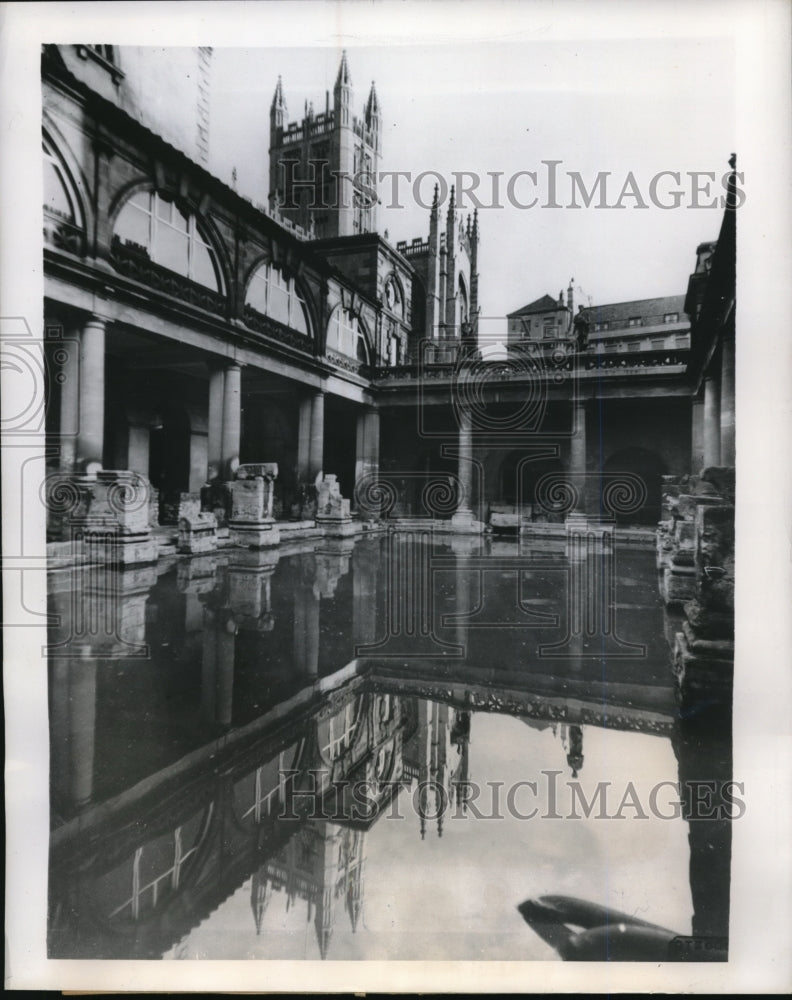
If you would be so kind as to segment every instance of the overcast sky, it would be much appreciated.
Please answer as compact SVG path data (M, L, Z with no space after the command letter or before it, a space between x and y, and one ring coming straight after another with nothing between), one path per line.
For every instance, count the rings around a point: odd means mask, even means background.
M480 302L484 316L503 315L546 293L556 296L574 276L577 303L600 303L684 293L698 243L717 237L722 209L692 207L692 182L685 171L713 171L717 178L709 196L699 195L701 205L722 194L721 181L734 145L733 51L727 40L671 38L579 41L459 42L440 45L346 46L354 88L354 111L360 115L374 79L384 116L382 171L438 171L452 183L454 171L474 171L484 178L477 194L487 206L493 201L490 172L502 172L499 208L481 209ZM326 89L332 94L341 48L313 46L309 48L215 49L213 59L211 145L212 169L228 180L235 165L239 191L266 203L269 137L269 108L277 76L281 74L291 121L302 119L306 99L323 111ZM380 232L387 228L392 242L428 234L428 212L414 200L411 183L399 181L401 208L389 208L393 180L381 185ZM577 171L590 189L600 171L610 171L606 202L615 204L631 170L647 208L634 208L637 198L626 196L621 210L589 208L570 209L571 184L566 171ZM665 210L653 204L648 186L660 171L681 172L682 206ZM536 171L537 184L522 176L513 188L516 199L526 203L539 194L539 204L526 210L507 203L506 182L519 171ZM547 169L543 160L558 160L558 208L547 208ZM658 198L670 205L674 179L665 177L657 188ZM422 200L430 199L433 181L429 178L419 191Z

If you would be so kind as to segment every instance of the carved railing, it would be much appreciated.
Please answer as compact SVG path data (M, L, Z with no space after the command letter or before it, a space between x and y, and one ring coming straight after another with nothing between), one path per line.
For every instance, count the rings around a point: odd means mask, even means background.
M45 207L44 218L43 235L45 244L52 248L65 251L80 256L84 255L85 249L85 238L82 229L71 220L49 207Z
M365 378L373 378L377 369L373 369L365 363L345 355L339 353L331 349L326 349L326 358L334 365L344 370Z
M153 262L145 248L129 242L122 242L118 237L114 237L112 245L112 258L118 272L126 277L144 284L150 288L182 300L211 312L222 314L227 313L227 301L225 296Z
M261 313L250 305L245 305L243 317L245 325L252 330L288 346L309 354L313 354L313 341L310 335L299 332Z

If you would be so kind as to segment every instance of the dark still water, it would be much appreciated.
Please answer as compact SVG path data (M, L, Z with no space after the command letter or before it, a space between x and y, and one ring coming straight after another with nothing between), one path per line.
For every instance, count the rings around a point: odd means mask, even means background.
M230 550L122 572L100 567L52 571L49 603L61 620L50 639L51 814L49 953L52 958L347 959L678 959L695 946L723 958L728 927L731 751L728 721L703 710L678 717L667 636L674 632L657 595L653 550L528 538L520 543L401 532L352 541L327 539L260 553Z

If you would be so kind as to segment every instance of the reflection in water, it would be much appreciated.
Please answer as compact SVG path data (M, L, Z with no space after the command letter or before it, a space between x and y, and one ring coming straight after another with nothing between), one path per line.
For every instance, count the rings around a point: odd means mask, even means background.
M570 957L583 913L627 915L678 935L724 938L728 927L730 826L719 789L732 778L728 720L714 716L678 721L651 552L626 551L616 560L613 596L599 618L582 627L568 587L581 577L580 554L540 545L390 535L358 542L325 540L286 552L229 551L129 573L103 568L51 573L51 603L61 622L50 638L51 812L49 951L52 958L454 958L515 959ZM715 781L715 819L706 817L689 783ZM608 935L593 948L599 958L616 956ZM530 899L531 927L526 927L514 907ZM559 937L573 907L579 925ZM611 655L641 648L643 656Z

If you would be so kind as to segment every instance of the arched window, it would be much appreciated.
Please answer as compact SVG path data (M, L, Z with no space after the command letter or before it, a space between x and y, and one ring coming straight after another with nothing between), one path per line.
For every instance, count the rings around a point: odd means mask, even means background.
M385 300L388 310L403 319L404 311L404 303L402 293L398 283L394 279L389 279L386 284L385 289Z
M467 322L468 318L468 298L464 280L461 274L459 276L457 301L456 316L456 328L458 333L461 334L461 328L463 323Z
M365 364L369 363L368 349L364 332L358 317L340 305L334 310L328 325L327 348L356 359Z
M52 145L47 139L43 137L42 144L44 167L44 195L43 206L47 211L76 225L81 226L83 222L79 203L70 180L63 164Z
M193 214L185 215L172 199L156 191L142 191L132 196L123 207L116 222L115 235L124 243L146 251L155 263L217 292L223 292L220 271L214 250L201 231L198 221Z
M294 330L307 336L309 332L307 323L305 303L298 293L293 278L285 276L281 270L270 264L263 264L254 273L247 288L246 304L262 314Z

